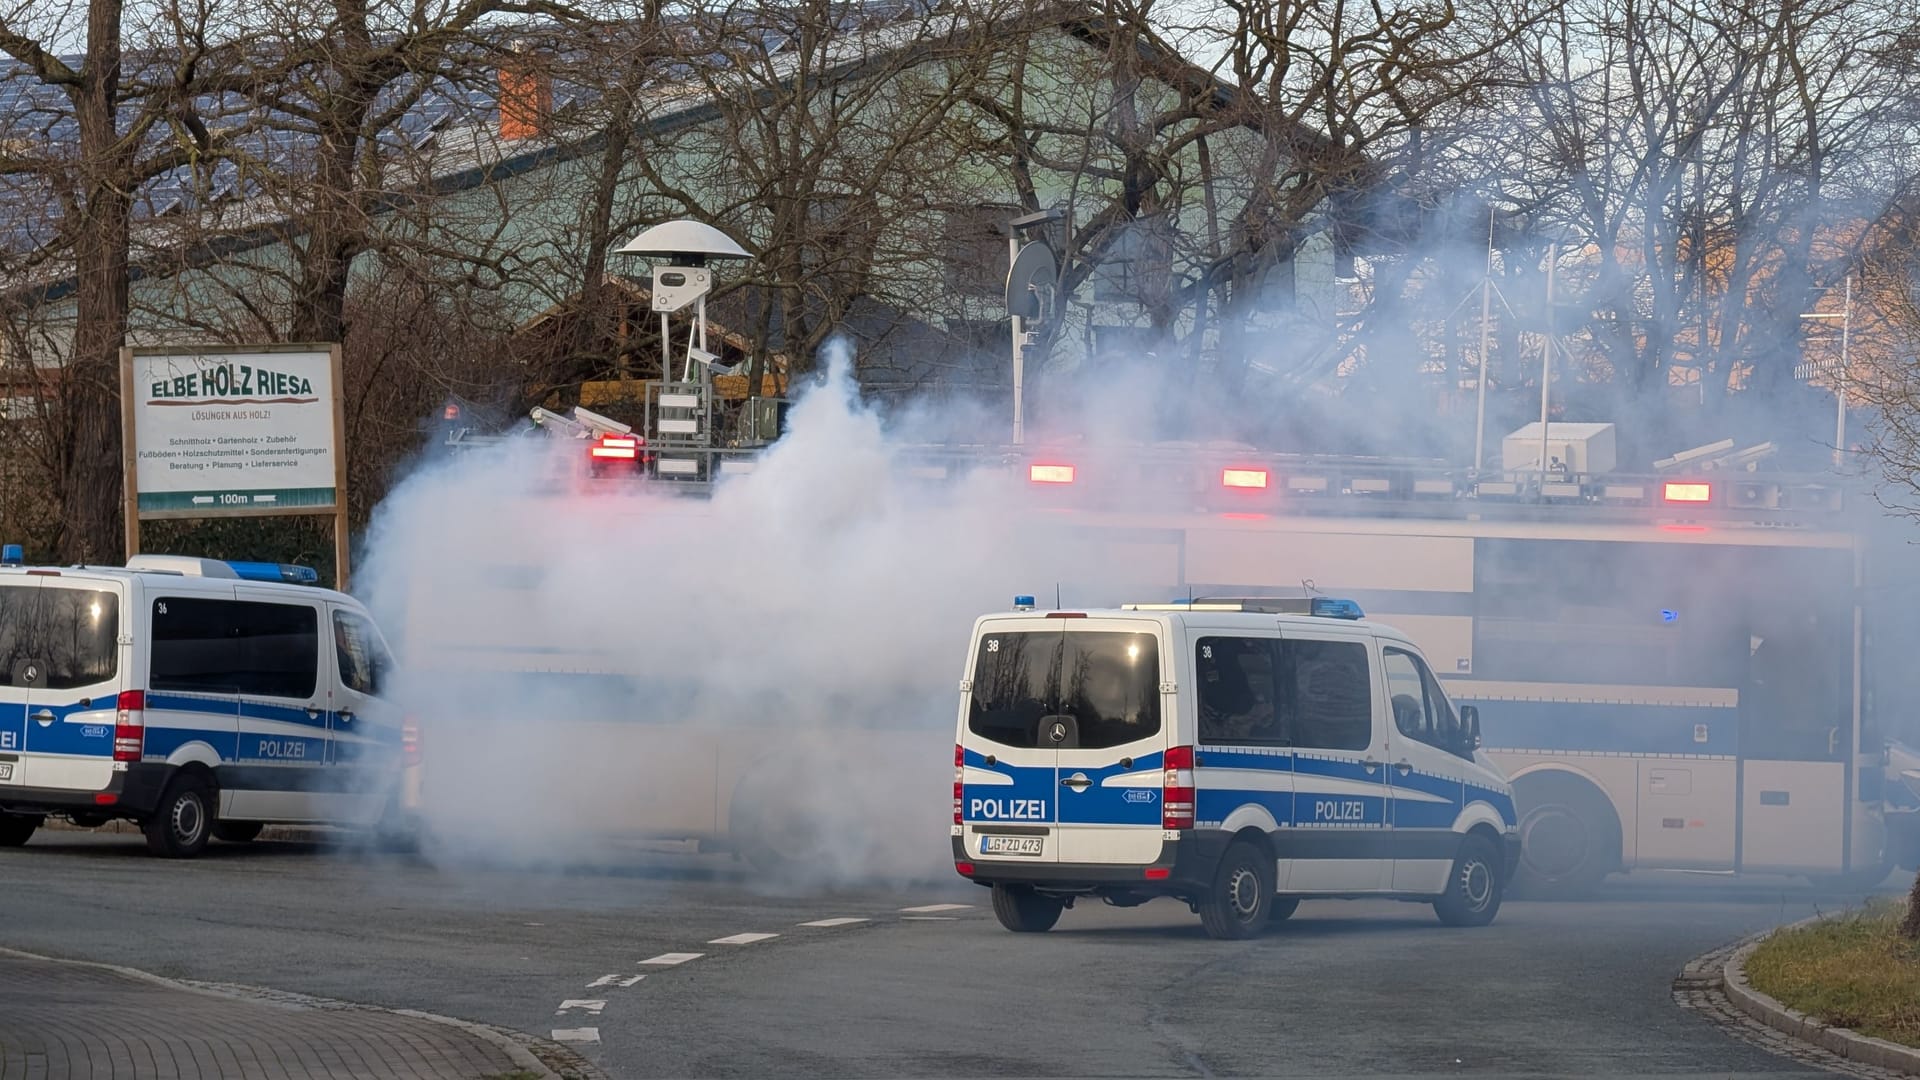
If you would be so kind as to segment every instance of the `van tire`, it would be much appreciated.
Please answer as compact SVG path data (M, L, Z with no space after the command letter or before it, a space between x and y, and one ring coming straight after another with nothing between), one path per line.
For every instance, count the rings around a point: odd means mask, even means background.
M200 775L184 772L175 776L166 786L153 814L142 823L149 851L162 857L187 858L199 855L204 849L217 823L215 819L213 789Z
M1452 867L1445 892L1434 901L1433 906L1441 922L1449 926L1464 927L1485 926L1492 922L1500 907L1504 892L1499 851L1495 844L1484 836L1470 834L1464 840Z
M1278 924L1288 920L1297 912L1301 900L1297 897L1275 897L1270 902L1269 914L1268 919L1269 924Z
M1233 940L1251 938L1268 924L1274 899L1274 861L1264 855L1255 845L1242 841L1230 845L1217 867L1212 886L1198 904L1203 926L1209 936L1216 939Z
M230 843L248 843L258 838L264 827L261 822L235 822L219 821L212 826L212 834L215 839Z
M41 816L15 814L0 812L0 847L17 847L25 845L44 820Z
M1039 933L1048 931L1056 924L1065 906L1064 900L1039 894L1029 887L995 884L991 890L993 911L1004 928L1021 933Z

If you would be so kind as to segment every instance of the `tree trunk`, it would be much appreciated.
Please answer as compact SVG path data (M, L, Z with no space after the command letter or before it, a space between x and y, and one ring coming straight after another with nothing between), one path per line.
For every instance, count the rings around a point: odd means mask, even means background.
M63 396L65 412L59 557L68 562L115 563L123 546L119 353L126 339L129 304L128 268L131 201L125 180L131 150L120 145L117 105L119 100L121 0L93 0L88 16L88 59L75 105L83 173L82 216L75 249L76 327Z

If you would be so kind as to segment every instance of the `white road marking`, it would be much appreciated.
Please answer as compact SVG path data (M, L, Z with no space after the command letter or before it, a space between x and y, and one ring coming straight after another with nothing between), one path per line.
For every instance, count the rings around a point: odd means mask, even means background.
M599 1015L606 1005L606 1000L567 999L562 1001L555 1015L562 1015L572 1010L579 1009L595 1016Z
M971 904L946 903L948 904L936 904L905 908L899 909L904 913L927 913L962 910L972 908Z
M669 966L678 965L698 958L705 954L695 953L665 953L639 962L643 965Z
M718 945L744 945L766 940L780 936L774 933L746 932L711 940L707 944Z
M623 977L618 973L604 975L588 984L588 988L597 988L612 985L624 988L630 988L646 977L644 974L633 975L629 977Z
M551 1036L552 1040L558 1042L597 1043L601 1040L597 1027L569 1029L552 1029Z
M902 921L957 921L957 918L952 916L904 916Z
M869 921L865 918L842 917L838 918L831 918L797 924L802 927L827 928L857 924Z

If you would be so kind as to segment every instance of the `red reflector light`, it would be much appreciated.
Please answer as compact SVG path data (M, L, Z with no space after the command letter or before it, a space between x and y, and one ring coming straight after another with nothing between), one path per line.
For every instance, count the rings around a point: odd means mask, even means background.
M974 864L967 862L955 862L956 872L964 876L972 876L974 872Z
M1030 469L1030 481L1036 483L1059 484L1071 484L1075 480L1075 466L1058 464L1031 464Z
M962 823L964 776L964 747L957 744L955 748L954 761L953 803L953 822L956 826Z
M1144 870L1144 876L1146 880L1166 880L1170 878L1171 874L1171 868L1167 867L1149 867Z
M112 805L117 803L118 797L116 793L95 793L93 800L96 805Z
M1269 486L1269 473L1262 469L1246 469L1226 468L1222 474L1222 485L1227 488L1234 489L1263 490Z
M113 760L119 762L138 762L143 755L144 741L144 691L130 690L117 695L113 755Z
M1711 499L1711 484L1702 482L1666 482L1663 488L1663 498L1667 503L1708 503Z

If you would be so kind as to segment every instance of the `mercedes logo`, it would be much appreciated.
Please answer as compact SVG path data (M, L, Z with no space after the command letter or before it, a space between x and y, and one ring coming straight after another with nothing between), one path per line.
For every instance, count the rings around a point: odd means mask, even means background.
M38 681L38 668L32 665L28 665L24 671L24 681L28 684L32 684Z
M1052 741L1056 743L1063 742L1067 736L1067 728L1064 723L1056 721L1051 727L1049 734Z

